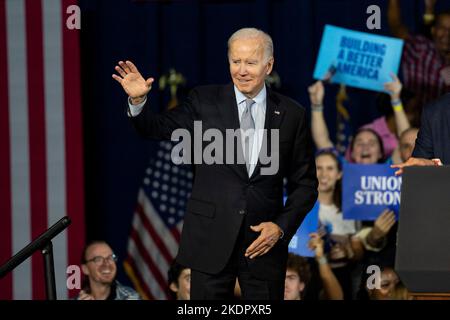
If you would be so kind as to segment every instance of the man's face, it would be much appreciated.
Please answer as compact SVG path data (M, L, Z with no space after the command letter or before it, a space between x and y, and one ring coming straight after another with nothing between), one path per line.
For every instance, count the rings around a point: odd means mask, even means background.
M381 275L381 278L380 289L376 289L372 290L371 295L372 299L379 300L387 300L391 299L396 287L399 283L399 279L397 275L394 270L393 270L389 268L382 271L380 277Z
M448 57L450 54L450 15L441 15L436 22L436 24L432 29L432 36L437 49L439 53L445 57Z
M106 244L100 243L91 245L86 252L86 263L82 265L83 273L89 277L90 281L96 282L102 284L111 284L114 280L116 276L117 268L116 263L113 258L113 253L111 248Z
M230 73L234 84L238 89L241 92L248 97L251 98L255 97L264 86L265 77L271 73L274 60L272 56L268 61L265 60L263 43L262 39L239 39L232 42L229 49L229 57Z
M304 282L302 282L297 272L289 269L286 272L285 282L284 299L285 300L300 300L301 298L301 292L304 290L305 286Z
M409 130L408 132L402 135L399 144L400 153L402 161L404 162L410 158L411 156L415 146L415 142L417 137L418 130Z
M190 293L191 273L191 269L187 268L183 269L178 278L178 286L174 283L171 284L171 287L172 291L176 292L177 298L177 300L190 300Z
M316 168L317 176L319 183L319 192L333 192L335 188L337 181L341 179L342 175L338 168L338 165L333 157L325 154L326 155L319 155L316 159Z

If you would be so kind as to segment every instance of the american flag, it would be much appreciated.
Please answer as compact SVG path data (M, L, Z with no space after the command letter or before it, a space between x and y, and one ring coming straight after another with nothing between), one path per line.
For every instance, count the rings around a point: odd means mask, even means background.
M68 298L66 267L71 264L79 264L82 247L84 243L84 217L81 108L80 95L79 31L66 29L67 7L77 3L72 0L0 0L0 208L0 265L6 261L66 214L73 220L70 227L53 240L57 293L58 299ZM38 252L0 280L0 299L45 299L45 287L42 255Z
M173 260L177 254L185 209L192 187L193 173L188 165L174 165L171 159L172 142L160 142L156 156L152 158L143 178L143 183L139 191L137 207L133 217L131 234L128 241L128 254L125 263L125 269L135 287L144 298L151 299L165 300L169 298L167 279L167 272Z
M352 136L351 137L352 130L349 111L347 109L344 103L348 98L345 85L341 84L338 92L336 96L336 102L337 114L336 121L337 125L336 136L336 149L343 157L349 149L348 147L350 143Z

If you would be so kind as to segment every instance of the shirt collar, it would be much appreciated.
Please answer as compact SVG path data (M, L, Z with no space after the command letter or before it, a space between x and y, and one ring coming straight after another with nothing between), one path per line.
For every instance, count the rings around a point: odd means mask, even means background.
M265 84L264 84L263 88L260 91L252 100L255 101L256 104L263 105L266 99L267 92ZM248 99L243 93L238 90L236 86L234 86L234 88L236 99L238 105L240 104L247 99Z

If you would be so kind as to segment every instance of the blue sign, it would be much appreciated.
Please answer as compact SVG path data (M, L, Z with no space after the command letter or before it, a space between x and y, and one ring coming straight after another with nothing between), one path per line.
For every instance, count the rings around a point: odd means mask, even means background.
M402 181L401 176L394 176L395 169L386 164L375 164L373 165L344 163L343 170L343 188L342 206L344 219L363 220L376 220L384 209L393 210L398 218L400 204L400 193Z
M326 24L314 73L314 78L320 80L329 80L334 83L340 83L359 88L377 91L385 91L382 84L393 81L390 74L397 74L399 67L403 46L403 40L395 38L355 31Z
M309 234L317 231L319 224L319 202L317 201L312 209L306 216L301 225L292 239L290 243L288 248L289 252L305 257L315 257L314 251L308 248L308 243L310 239Z

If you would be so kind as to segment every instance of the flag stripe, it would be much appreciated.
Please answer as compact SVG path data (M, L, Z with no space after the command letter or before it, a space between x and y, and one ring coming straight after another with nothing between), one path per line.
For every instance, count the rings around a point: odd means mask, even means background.
M146 292L149 300L155 300L154 292L160 289L159 284L155 280L145 261L143 259L138 250L134 241L134 238L130 235L128 243L128 251L130 255L128 261L128 262L134 269L134 274L136 274L138 279Z
M127 259L124 263L124 267L125 271L129 277L133 284L135 289L139 294L143 300L150 300L151 296L149 291L146 285L145 285L141 276L137 271L133 261L128 258Z
M156 279L153 273L153 268L149 261L142 256L142 252L138 248L138 246L135 241L135 237L131 236L128 243L128 251L131 256L130 262L135 264L136 269L138 274L140 274L144 284L148 287L149 291L150 291L149 296L150 299L165 299L166 296L164 292L161 288L161 282Z
M135 260L128 256L127 260L124 262L124 266L126 271L133 283L136 289L139 293L144 299L150 300L154 299L145 281L135 263Z
M6 261L62 217L68 214L72 219L69 238L67 230L53 240L55 274L58 299L65 299L68 295L66 284L69 249L72 264L78 264L84 241L84 221L81 98L80 92L79 31L65 29L65 6L76 4L77 0L1 0L0 5L0 44L4 49L0 53L0 146L2 154L0 161L0 216L0 239L2 246L0 253L0 263ZM40 299L45 297L45 280L41 253L37 252L30 259L25 261L0 282L0 299Z
M177 229L176 231L178 235L177 238L179 242L180 239L183 226L183 220L181 220L177 225Z
M138 202L142 207L149 221L151 221L154 228L158 233L161 239L163 240L172 256L175 256L178 248L178 242L174 238L171 232L165 232L166 228L165 224L157 214L155 209L145 194L145 192L141 189L138 196Z
M154 280L156 280L159 285L159 291L161 291L160 295L166 296L161 288L165 288L167 286L166 284L166 280L161 271L152 259L142 242L140 237L135 233L131 233L133 234L131 235L137 250L142 258L143 259L150 270L153 276ZM159 298L157 294L155 298Z
M44 36L44 68L45 102L46 141L49 148L46 149L47 161L48 191L47 189L48 209L48 221L50 226L67 214L66 197L66 182L65 151L64 108L63 87L64 85L62 71L63 64L62 59L62 46L61 48L62 35L61 2L52 0L42 0ZM59 299L63 299L67 297L67 290L65 286L67 261L67 231L64 231L53 240L55 267L55 277L57 285L57 295Z
M179 232L178 227L174 229L171 229L171 233L175 240L179 243L181 234L180 235L180 230Z
M161 254L165 259L165 264L169 265L173 259L166 246L156 232L150 222L143 211L142 205L138 204L137 211L139 219L139 223L135 227L136 229L140 228L140 229L144 228L148 233L148 237L149 235L154 243L153 248L155 253L157 253L156 249L160 249L159 250ZM159 263L156 264L159 265ZM151 252L153 251L148 251Z
M8 76L7 73L8 69L7 54L6 50L0 50L0 149L2 152L0 159L0 192L1 196L0 207L0 214L3 227L0 233L0 243L2 244L0 252L0 264L2 264L12 256L12 237L11 229L12 225L11 216L11 197L10 152L10 137L9 114ZM5 1L0 1L0 48L7 48L7 39ZM7 276L0 280L0 300L12 299L12 275L8 274Z
M41 0L26 0L25 4L26 16L27 61L28 75L28 97L30 97L28 105L29 125L30 169L30 201L31 211L32 239L36 238L47 229L46 177L46 162L45 153L40 151L46 149L45 136L45 130L43 84L43 70L42 61L43 57L42 38L42 23ZM41 253L35 253L32 258L32 279L33 283L32 287L33 299L45 299L45 287L43 261Z
M72 223L68 231L68 264L80 264L80 255L82 251L85 238L84 229L85 224L84 213L84 200L83 157L81 100L80 65L79 38L80 34L79 30L69 30L66 26L66 14L65 10L61 10L63 34L62 42L64 55L63 54L64 103L66 148L66 175L68 183L66 191L67 207L67 214L72 218ZM66 8L73 4L77 4L77 0L63 0L63 8ZM74 292L69 296L73 297Z
M6 5L6 14L8 37L8 75L10 104L13 108L9 114L10 118L11 155L12 225L12 250L14 255L31 241L30 206L29 164L28 117L27 111L28 101L26 87L27 73L25 39L25 12L23 0L7 0ZM31 265L30 260L26 260L13 271L13 289L14 297L18 299L31 299L30 287L31 283Z
M171 260L168 262L160 252L160 248L159 247L149 233L145 229L145 227L143 227L143 223L139 215L135 215L133 222L132 237L139 237L144 247L145 252L149 254L150 257L153 262L159 269L164 278L171 262Z

